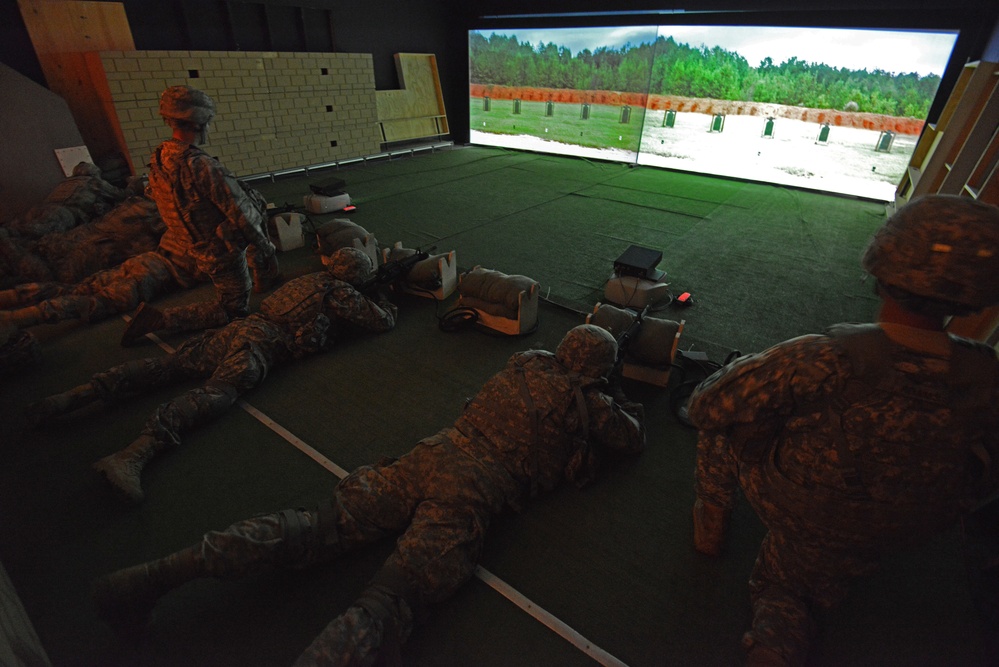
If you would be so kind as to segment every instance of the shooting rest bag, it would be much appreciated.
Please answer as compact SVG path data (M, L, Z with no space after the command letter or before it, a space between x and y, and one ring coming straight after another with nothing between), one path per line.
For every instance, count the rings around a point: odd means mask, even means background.
M268 228L268 235L277 248L282 252L304 247L305 243L303 227L305 216L296 212L287 212L272 216L269 221Z
M462 275L458 288L464 306L480 310L495 316L518 320L522 293L530 293L533 288L538 285L537 281L522 275L510 275L494 270L477 267Z
M648 366L662 366L671 364L671 353L677 332L681 325L675 321L653 317L646 315L638 332L627 348L626 359ZM632 311L619 308L609 304L597 304L589 322L607 330L617 339L628 329L637 316Z
M316 232L320 254L329 255L340 248L349 247L364 247L370 241L377 245L374 236L361 226L349 220L336 218L321 225Z

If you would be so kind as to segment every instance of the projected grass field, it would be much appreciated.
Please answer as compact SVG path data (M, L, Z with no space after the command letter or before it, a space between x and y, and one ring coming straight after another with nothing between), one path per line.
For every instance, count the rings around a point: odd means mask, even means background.
M470 104L470 127L475 130L497 134L532 136L545 141L552 141L599 149L616 149L638 153L645 114L645 107L624 107L596 104L591 104L584 108L581 104L521 101L519 114L514 112L514 100L489 100L490 111L484 111L483 99L472 98ZM552 116L546 115L551 104Z

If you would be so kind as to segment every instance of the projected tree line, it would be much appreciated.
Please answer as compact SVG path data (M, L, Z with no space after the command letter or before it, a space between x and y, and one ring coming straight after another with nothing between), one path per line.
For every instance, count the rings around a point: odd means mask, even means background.
M528 42L520 43L515 35L492 34L487 38L473 31L469 36L470 81L474 84L582 90L601 90L789 105L817 109L840 109L900 117L925 118L940 82L939 75L895 74L880 70L855 70L808 62L792 57L777 65L769 57L753 68L742 55L719 47L694 47L660 35L653 43L627 44L620 48L602 46L592 50L584 49L574 55L569 48L551 42L534 47Z

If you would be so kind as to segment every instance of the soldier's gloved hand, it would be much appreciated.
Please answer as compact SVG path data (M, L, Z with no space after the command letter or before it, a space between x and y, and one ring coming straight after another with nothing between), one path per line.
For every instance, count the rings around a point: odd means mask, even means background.
M276 253L272 253L266 260L264 266L260 267L253 266L252 275L254 290L257 293L265 292L272 288L280 279L280 270Z
M320 313L311 321L299 328L295 334L295 348L292 355L298 359L314 354L324 348L327 342L327 333L331 323L329 317L324 314Z
M620 406L622 410L628 413L637 419L640 423L644 422L644 405L641 403L631 401L626 399L621 401L615 401Z
M145 194L147 183L145 177L142 175L137 175L129 178L124 189L126 196L140 196Z
M391 314L393 318L397 318L398 312L398 306L387 299L389 298L380 292L378 300L378 304L382 309Z

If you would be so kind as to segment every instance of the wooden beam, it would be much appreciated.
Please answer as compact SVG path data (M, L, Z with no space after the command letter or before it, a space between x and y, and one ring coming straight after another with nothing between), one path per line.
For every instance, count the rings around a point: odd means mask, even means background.
M67 103L83 138L94 160L117 153L128 156L128 148L118 143L117 119L107 116L85 57L85 53L99 51L134 51L135 47L123 4L115 2L80 2L68 0L18 0L21 13L50 90L61 96Z

